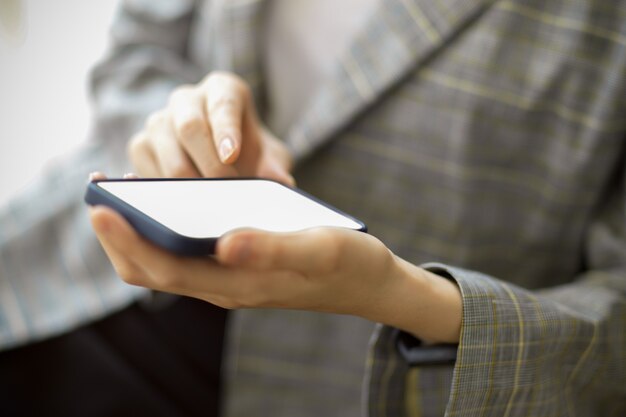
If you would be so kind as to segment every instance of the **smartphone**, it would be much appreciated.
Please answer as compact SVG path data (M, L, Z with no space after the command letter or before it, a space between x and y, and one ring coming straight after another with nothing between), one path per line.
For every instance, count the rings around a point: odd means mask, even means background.
M266 179L118 179L96 180L88 184L85 200L88 205L104 205L116 210L135 228L138 233L159 246L178 254L196 256L213 254L217 239L227 232L239 228L249 227L274 232L292 232L320 226L341 227L366 232L367 228L363 222L300 190Z

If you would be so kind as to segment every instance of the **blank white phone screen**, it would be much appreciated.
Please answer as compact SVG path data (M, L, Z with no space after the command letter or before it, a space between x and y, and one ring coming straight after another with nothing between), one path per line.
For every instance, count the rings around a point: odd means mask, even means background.
M168 228L181 235L194 238L218 237L231 230L243 227L249 227L276 232L291 232L318 226L341 227L360 230L361 224L314 201L290 189L272 181L256 180L216 181L136 181L98 182L99 186Z

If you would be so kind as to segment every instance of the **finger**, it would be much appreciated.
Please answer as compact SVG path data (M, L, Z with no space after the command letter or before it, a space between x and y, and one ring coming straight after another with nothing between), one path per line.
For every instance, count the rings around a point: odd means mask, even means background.
M171 119L167 112L162 111L156 113L151 116L147 124L148 128L147 134L154 143L154 153L160 170L164 177L188 178L201 176L200 175L190 158L180 145L173 127Z
M216 73L208 78L206 84L206 110L213 139L220 159L223 163L230 164L234 163L237 159L241 150L242 142L242 128L244 111L250 100L250 93L246 83L231 74Z
M112 209L101 206L97 206L90 209L91 222L104 249L121 278L128 283L171 292L178 289L174 284L174 280L170 275L172 270L177 270L176 275L182 276L188 271L180 265L180 260L168 252L157 247L146 241L128 224L124 218Z
M239 290L241 280L246 277L239 271L232 271L207 258L185 258L179 257L150 243L144 239L117 213L108 207L97 206L90 209L90 214L93 227L104 249L121 278L128 283L158 290L198 297L202 295L236 294Z
M180 143L198 171L205 177L221 176L223 166L217 154L209 127L205 111L204 95L196 89L191 87L181 87L172 94L169 107L172 117L173 128Z
M144 132L140 132L133 137L129 143L128 148L128 156L134 167L141 176L148 178L162 177L163 175L160 170L151 144Z
M216 251L218 261L226 265L258 269L260 270L285 269L305 273L313 271L329 270L335 268L341 255L341 249L346 231L336 228L316 228L294 233L275 233L249 229L231 232L219 239Z
M133 262L131 257L129 257L123 252L119 250L116 243L118 239L124 239L126 234L123 225L124 221L116 212L103 206L94 206L89 208L90 217L92 225L102 246L113 265L118 275L123 278L126 282L133 284L140 282L146 274L138 265Z
M97 205L90 212L93 226L103 247L120 277L127 283L167 292L198 298L228 308L253 307L293 307L293 287L302 287L302 276L286 270L280 271L259 271L251 275L249 269L223 266L208 258L178 257L149 243L139 236L120 215L108 208Z
M104 180L107 178L105 174L101 172L97 171L93 172L92 171L89 175L89 182L97 181L100 180Z

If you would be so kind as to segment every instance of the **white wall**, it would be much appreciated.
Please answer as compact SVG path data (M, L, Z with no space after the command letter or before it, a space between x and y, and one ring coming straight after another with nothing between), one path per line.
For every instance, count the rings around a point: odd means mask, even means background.
M90 112L86 93L86 77L90 67L105 53L108 37L108 29L117 1L113 0L0 0L0 206L36 176L49 159L64 153L85 139L90 117ZM15 30L16 19L12 18L12 5L22 9L22 29Z

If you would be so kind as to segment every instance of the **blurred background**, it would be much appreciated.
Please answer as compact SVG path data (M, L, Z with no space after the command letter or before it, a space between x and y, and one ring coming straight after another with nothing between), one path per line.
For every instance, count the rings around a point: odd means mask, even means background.
M117 4L117 0L0 0L0 206L30 182L50 160L69 151L85 140L90 122L90 110L87 95L87 76L90 69L105 52L108 38L108 28Z

